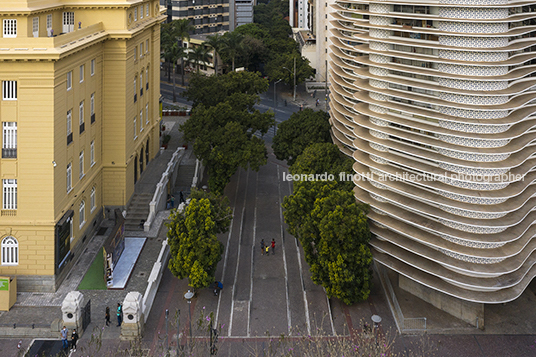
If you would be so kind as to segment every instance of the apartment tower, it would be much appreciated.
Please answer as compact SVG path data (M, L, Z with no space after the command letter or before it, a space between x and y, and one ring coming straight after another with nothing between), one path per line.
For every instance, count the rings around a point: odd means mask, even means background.
M195 34L214 34L221 31L232 31L235 27L235 12L229 10L235 8L235 0L160 0L161 4L167 6L168 21L180 19L189 19L191 24L195 27Z
M343 152L355 160L355 198L371 205L370 217L374 259L378 263L398 273L400 286L440 308L471 323L483 322L484 305L511 301L518 298L536 274L535 235L535 169L536 55L536 5L523 5L521 1L491 0L388 1L338 0L331 6L330 23L333 27L330 36L331 117L334 140Z
M55 291L83 249L109 207L124 207L133 194L135 184L146 166L159 150L159 106L160 23L166 20L158 0L2 0L0 11L2 34L0 41L0 77L2 92L0 103L0 117L2 129L2 157L0 161L2 192L0 219L0 276L17 276L19 291Z

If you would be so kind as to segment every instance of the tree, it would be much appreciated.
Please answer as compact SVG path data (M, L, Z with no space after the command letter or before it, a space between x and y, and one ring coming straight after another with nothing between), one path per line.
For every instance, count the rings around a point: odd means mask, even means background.
M193 48L193 50L189 52L189 60L193 62L196 67L197 73L199 73L201 63L206 64L209 60L209 52L207 48L203 44Z
M175 70L177 61L180 57L181 60L186 54L184 48L177 45L177 43L174 43L170 46L166 47L165 51L162 54L165 60L172 64L173 80L173 101L176 102L175 81Z
M309 64L309 60L298 53L282 53L278 55L266 64L265 70L270 77L274 79L281 79L288 85L294 85L294 59L296 59L296 69L295 73L296 77L296 86L302 83L307 79L314 75L314 69Z
M279 160L286 160L290 166L295 162L296 158L301 154L306 147L314 143L332 142L330 134L330 129L329 116L326 112L320 111L316 111L309 108L292 114L289 119L279 124L278 129L274 138L272 146L274 153Z
M173 20L172 22L168 23L162 25L161 36L161 46L164 53L173 46L176 45L181 48L183 48L183 41L191 39L189 34L195 30L195 28L188 19L182 19L178 20ZM184 86L184 54L181 58L182 86ZM176 62L173 64L176 65Z
M243 46L242 42L244 38L244 36L237 32L233 31L234 32L228 32L223 35L223 52L228 56L229 56L232 62L232 71L235 72L235 60L238 55L242 52Z
M266 91L269 85L267 80L261 77L259 73L243 71L239 72L231 72L221 76L209 76L193 74L190 80L190 84L187 90L182 95L189 100L193 102L193 107L203 104L205 107L214 106L227 100L230 95L237 93L247 93L253 95L257 95Z
M224 45L222 36L221 35L217 33L217 34L207 36L207 41L206 39L205 44L211 48L212 48L213 52L213 58L215 71L215 75L219 75L218 66L218 58L222 50Z
M247 34L243 41L244 48L243 55L243 60L244 66L249 70L251 65L253 71L257 71L261 62L268 56L268 52L262 40L253 37Z
M170 218L171 222L166 225L169 229L167 235L170 248L171 256L168 266L173 275L180 279L188 278L190 286L197 289L209 286L215 279L215 271L224 249L222 244L216 237L217 229L213 207L209 199L203 198L191 200L185 211L181 212L177 210L172 211Z
M341 299L344 303L349 304L366 299L370 295L371 274L370 265L372 261L372 255L367 244L370 238L370 234L366 216L368 205L357 204L351 191L337 189L337 183L333 181L307 181L295 186L293 195L285 197L283 205L285 221L289 227L289 232L298 238L303 246L305 258L310 267L311 276L314 283L324 286L329 297L334 296Z
M227 232L229 228L232 217L232 210L229 204L229 198L226 196L218 195L213 192L207 192L194 188L188 197L192 200L195 199L199 200L204 199L208 199L212 205L212 209L213 219L215 223L216 233L218 234L222 234Z
M263 136L274 123L272 112L263 113L252 107L258 100L258 96L244 93L234 93L224 101L209 107L202 104L198 105L190 118L180 128L187 142L194 142L193 149L196 156L207 167L209 175L209 187L213 192L221 193L234 173L240 167L258 170L260 166L266 163L267 154L264 142L253 134L258 132Z

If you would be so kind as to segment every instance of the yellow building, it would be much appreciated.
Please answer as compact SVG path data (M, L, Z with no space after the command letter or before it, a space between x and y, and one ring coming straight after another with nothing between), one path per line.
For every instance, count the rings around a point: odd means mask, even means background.
M157 154L159 145L159 104L160 23L166 19L157 0L2 0L0 6L0 21L2 28L0 39L0 77L2 92L0 100L0 117L2 128L2 157L0 161L1 196L0 233L0 276L17 276L19 291L55 291L68 272L102 218L104 208L125 206L133 195L135 183L148 162Z

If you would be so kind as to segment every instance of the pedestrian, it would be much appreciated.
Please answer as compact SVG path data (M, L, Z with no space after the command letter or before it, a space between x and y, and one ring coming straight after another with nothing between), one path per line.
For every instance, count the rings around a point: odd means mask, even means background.
M184 203L185 201L182 189L179 194L179 203Z
M319 103L319 99L316 99L316 105L318 108Z
M117 319L118 323L117 327L120 327L122 322L122 307L120 303L118 303L117 306Z
M261 255L264 255L265 247L264 239L262 239L260 243L261 247Z
M68 330L64 325L61 331L60 330L61 335L62 345L63 349L67 350L68 348L68 343L67 339L68 335Z
M300 107L300 111L303 111L303 104L301 104Z
M109 326L110 322L110 309L107 305L105 315L105 320L106 326Z
M215 281L214 284L214 295L217 296L218 296L219 292L223 289L223 284L221 282L217 281Z
M272 255L275 255L275 241L273 238L271 242L272 251Z
M175 200L173 195L172 194L170 201L171 199L171 208L174 208L174 202Z
M266 245L265 250L267 257L269 254L269 245Z
M73 331L71 337L71 351L76 352L77 343L78 337L78 333L77 335L76 329L73 329Z

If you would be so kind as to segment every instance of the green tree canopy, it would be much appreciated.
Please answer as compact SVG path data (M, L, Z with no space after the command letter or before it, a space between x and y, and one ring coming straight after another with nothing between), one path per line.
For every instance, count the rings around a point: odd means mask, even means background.
M288 120L278 124L278 129L274 138L272 146L274 153L279 160L286 160L290 166L295 162L298 156L304 151L306 147L314 143L332 142L330 134L330 129L329 116L326 112L320 111L316 111L309 108L292 114Z
M269 84L267 80L263 79L260 75L260 73L254 72L240 71L242 72L232 72L219 76L206 76L202 74L193 74L190 79L190 85L187 90L183 92L183 96L193 103L194 108L201 103L206 107L214 106L227 100L230 95L237 93L247 93L250 95L256 95L265 92L268 88Z
M210 107L202 104L196 107L191 116L180 128L187 142L194 142L194 153L208 169L210 190L221 194L231 177L239 167L257 170L266 162L267 155L266 148L263 141L254 135L257 131L263 136L274 123L272 112L263 113L253 108L259 96L235 92L224 101Z
M353 182L347 178L353 176L354 172L352 166L354 161L349 158L340 152L339 148L335 144L329 143L316 143L308 146L298 157L295 162L290 168L291 174L323 174L325 173L333 175L335 181L340 184L335 188L346 191L351 191L354 186ZM300 185L300 182L295 182L295 185ZM342 177L338 174L343 174Z
M314 75L314 69L309 65L310 61L306 58L302 56L297 52L288 52L279 54L276 56L266 64L265 69L266 73L273 79L281 79L288 85L294 85L294 60L296 57L296 85L300 84Z
M213 192L206 192L202 190L194 188L188 197L192 200L195 199L199 200L204 199L208 199L212 206L212 217L215 223L215 233L220 234L227 232L229 228L232 217L232 210L230 207L229 200L228 196L218 195Z
M203 198L191 200L185 211L173 210L170 217L171 222L166 225L169 229L167 235L170 248L171 256L168 266L173 275L180 279L188 278L190 286L196 289L206 287L213 282L216 268L224 249L223 244L219 242L216 236L217 231L216 218L213 207L209 199Z

